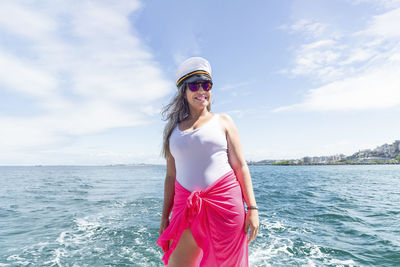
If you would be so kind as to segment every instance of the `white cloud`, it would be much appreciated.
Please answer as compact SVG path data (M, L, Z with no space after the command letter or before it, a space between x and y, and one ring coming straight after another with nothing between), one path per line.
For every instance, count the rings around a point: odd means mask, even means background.
M396 38L396 39L400 37L399 24L400 26L400 8L398 8L385 13L380 15L374 16L368 28L360 33L373 36L379 36L385 38Z
M347 58L340 62L337 63L340 65L347 65L359 62L364 62L370 59L374 56L374 51L370 49L366 48L363 48L358 47L354 48L351 48L349 55Z
M297 53L296 59L296 65L291 71L294 75L307 74L313 73L318 74L317 77L322 80L330 80L335 78L341 75L342 73L336 69L332 68L332 64L335 64L341 56L341 48L336 41L327 39L329 40L321 40L303 45L299 49Z
M304 44L296 51L294 64L290 70L285 72L294 75L306 75L321 85L308 91L300 103L276 108L275 112L287 110L311 110L316 111L384 109L400 105L400 77L397 73L400 73L400 33L397 29L397 25L400 25L400 9L395 9L379 15L371 17L365 28L353 33L340 35L331 39L324 39L316 38L310 43Z
M15 97L15 105L31 115L14 115L0 110L0 149L4 155L14 153L17 157L32 149L60 148L78 136L98 133L114 127L130 127L146 123L149 117L158 114L157 101L171 91L175 87L164 77L159 65L154 59L149 49L140 41L128 17L140 7L140 1L47 1L35 2L22 0L4 2L0 11L0 34L7 34L8 41L0 44L0 89ZM17 99L28 96L35 109L21 106Z
M57 26L55 21L35 11L25 7L24 2L10 1L2 1L1 5L0 14L0 27L3 31L19 35L19 36L24 37L35 40L39 40L42 38L47 36L55 31Z
M384 66L380 69L374 69L359 76L355 76L329 83L326 85L310 90L304 98L302 103L275 109L275 111L280 111L297 109L319 111L348 110L376 109L389 108L400 105L400 92L399 88L400 80L398 76L400 69L399 64L389 65Z
M307 19L302 19L289 26L285 25L284 25L279 28L284 29L288 29L292 32L299 32L307 36L312 37L318 37L322 35L326 30L327 29L327 25L322 23Z
M20 59L17 57L0 50L0 69L2 70L0 73L0 82L3 84L4 88L11 91L14 90L24 94L39 97L45 97L53 94L57 83L57 79L47 72L40 69L33 63L26 59Z

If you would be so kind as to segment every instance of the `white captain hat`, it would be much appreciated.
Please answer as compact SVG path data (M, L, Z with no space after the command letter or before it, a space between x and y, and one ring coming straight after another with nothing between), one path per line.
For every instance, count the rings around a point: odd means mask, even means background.
M192 82L199 79L206 80L211 80L211 67L209 62L205 59L201 57L190 57L183 62L178 68L176 75L176 84L178 88L181 85L183 81L188 82Z

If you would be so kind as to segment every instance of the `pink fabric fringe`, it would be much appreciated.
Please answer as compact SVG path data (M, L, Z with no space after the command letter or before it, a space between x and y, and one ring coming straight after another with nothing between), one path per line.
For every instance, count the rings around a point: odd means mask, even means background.
M157 240L157 244L161 247L164 253L162 260L167 267L170 256L176 247L182 233L185 229L190 228L196 242L202 250L196 265L201 267L210 266L227 266L231 267L235 266L248 267L248 244L247 246L248 235L244 232L245 212L241 188L232 170L221 177L203 191L195 191L191 192L183 187L175 179L175 189L174 204L169 225ZM169 240L173 240L171 247L169 245Z

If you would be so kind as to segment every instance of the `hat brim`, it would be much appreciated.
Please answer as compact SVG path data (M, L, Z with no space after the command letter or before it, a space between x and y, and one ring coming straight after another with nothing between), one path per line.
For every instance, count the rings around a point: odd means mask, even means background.
M189 83L199 81L205 80L208 81L212 81L212 80L208 75L202 74L196 74L192 76L191 76L181 82L184 83Z

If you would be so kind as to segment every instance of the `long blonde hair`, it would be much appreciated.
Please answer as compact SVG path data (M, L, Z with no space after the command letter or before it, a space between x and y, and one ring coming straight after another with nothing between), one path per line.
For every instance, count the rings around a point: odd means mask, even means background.
M186 83L184 83L178 87L178 91L170 102L170 103L164 106L161 113L164 121L168 121L164 129L163 136L163 144L161 154L166 160L170 154L169 143L169 139L172 132L178 123L182 121L188 117L190 113L190 111L188 103L184 96L186 92ZM206 107L209 112L211 109L211 104Z

